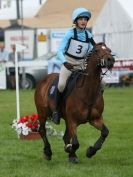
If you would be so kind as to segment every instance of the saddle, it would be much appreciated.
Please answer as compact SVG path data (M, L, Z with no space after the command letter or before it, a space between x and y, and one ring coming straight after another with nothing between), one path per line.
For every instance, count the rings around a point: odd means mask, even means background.
M68 99L67 98L70 94L73 89L76 85L76 83L79 78L81 74L81 72L73 72L67 81L65 90L63 91L62 95L62 99L64 100ZM55 79L50 86L48 92L48 96L50 99L54 99L55 97L56 92L58 84L59 78L59 77Z

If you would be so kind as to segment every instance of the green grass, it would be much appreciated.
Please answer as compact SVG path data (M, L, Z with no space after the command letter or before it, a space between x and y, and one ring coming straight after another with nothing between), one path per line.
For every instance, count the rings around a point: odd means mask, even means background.
M43 144L41 140L27 141L17 139L16 132L11 127L12 120L16 117L15 91L0 91L0 177L68 177L133 177L133 133L133 88L107 88L104 93L105 103L104 120L110 131L110 134L102 149L91 159L86 158L85 153L88 146L93 144L99 136L99 132L95 129L87 124L80 126L78 130L78 135L80 144L80 148L77 152L80 162L77 164L72 164L68 162L67 155L63 149L64 145L62 139L55 137L49 137L53 152L53 157L51 161L44 160L42 152ZM31 114L36 112L33 96L34 94L34 90L26 90L20 92L21 109L21 115ZM64 123L62 120L61 125L57 126L52 124L55 128L60 130L64 130Z

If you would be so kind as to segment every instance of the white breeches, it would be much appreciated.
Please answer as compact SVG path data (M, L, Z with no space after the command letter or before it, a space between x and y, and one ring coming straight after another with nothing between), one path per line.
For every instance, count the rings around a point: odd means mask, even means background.
M63 92L66 86L66 83L68 79L72 72L69 70L63 65L62 66L60 72L59 78L58 89L61 93Z
M64 65L62 65L59 76L58 90L62 93L64 90L66 86L66 83L68 79L72 73L71 71L67 69ZM74 67L75 71L77 69L84 69L84 60L82 59L83 60L78 60L71 58L67 56L66 57L66 61L70 63L71 64L76 65L78 65Z

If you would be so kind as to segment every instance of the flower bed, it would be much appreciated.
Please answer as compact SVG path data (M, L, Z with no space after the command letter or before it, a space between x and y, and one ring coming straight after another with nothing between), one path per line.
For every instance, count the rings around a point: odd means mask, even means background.
M21 134L25 136L29 134L31 132L38 132L39 130L40 125L39 124L38 116L37 114L33 114L31 115L27 115L22 117L21 116L19 120L13 120L13 124L12 127L15 128L16 132L17 130L18 135L22 135Z
M19 120L13 120L12 127L13 128L15 129L17 133L21 140L22 139L38 139L40 138L39 131L40 124L39 123L38 115L37 114L33 114L31 115L27 115L22 117L21 116ZM57 132L47 121L46 123L46 127L47 135L54 136L63 136L63 132Z

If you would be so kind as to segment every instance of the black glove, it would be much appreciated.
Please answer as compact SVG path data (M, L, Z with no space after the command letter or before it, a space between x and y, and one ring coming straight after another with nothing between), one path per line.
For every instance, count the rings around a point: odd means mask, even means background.
M64 66L69 70L72 70L73 69L73 65L67 62L64 62Z

